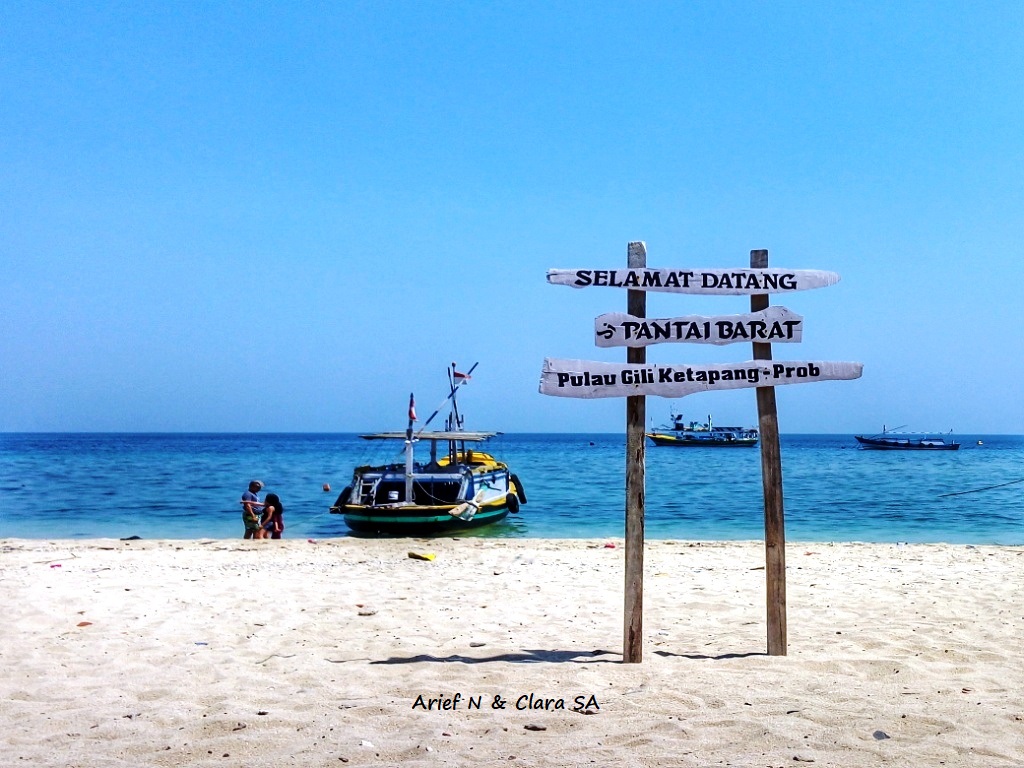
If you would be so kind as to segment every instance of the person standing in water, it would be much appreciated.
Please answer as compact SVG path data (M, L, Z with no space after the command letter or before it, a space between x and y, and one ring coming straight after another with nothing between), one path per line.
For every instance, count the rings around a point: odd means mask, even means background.
M281 539L284 528L283 517L283 506L277 494L268 493L265 498L262 521L257 538Z
M241 500L242 508L242 518L244 526L244 539L260 538L261 527L260 523L261 513L264 503L259 500L258 493L265 485L259 480L253 480L249 483L247 491L243 493Z

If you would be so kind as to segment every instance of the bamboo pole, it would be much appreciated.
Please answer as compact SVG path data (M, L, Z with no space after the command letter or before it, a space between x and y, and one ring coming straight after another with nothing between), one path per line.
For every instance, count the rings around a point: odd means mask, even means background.
M645 395L626 397L626 487L624 625L623 662L628 663L639 663L642 659L643 581L645 494ZM646 317L646 292L639 290L628 290L627 295L627 313L638 317ZM644 242L630 242L628 246L627 266L632 269L646 268L646 247ZM646 348L640 347L627 349L627 363L646 363Z
M767 653L784 657L787 653L786 593L785 568L785 534L781 456L775 387L757 387L756 392L759 423L765 522L767 635ZM751 250L750 255L750 268L768 268L768 250ZM772 360L771 343L753 343L753 359L758 360ZM765 294L751 295L750 306L753 313L769 307L769 296Z

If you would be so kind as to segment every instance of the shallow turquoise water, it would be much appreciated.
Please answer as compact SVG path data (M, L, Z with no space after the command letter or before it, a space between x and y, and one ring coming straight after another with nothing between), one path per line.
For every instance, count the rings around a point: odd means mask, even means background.
M286 509L287 538L319 538L349 535L342 519L326 511L357 465L398 458L399 446L365 442L350 434L0 434L0 537L41 538L226 538L242 536L239 498L250 478L260 478L281 497ZM781 438L787 539L791 541L883 541L1024 544L1024 481L1024 436L958 435L961 451L936 453L860 451L851 435L785 435ZM530 502L502 523L462 535L494 537L573 538L612 538L624 535L624 435L515 434L496 437L488 448L521 478ZM646 452L646 537L652 539L756 539L764 537L759 449L648 448Z

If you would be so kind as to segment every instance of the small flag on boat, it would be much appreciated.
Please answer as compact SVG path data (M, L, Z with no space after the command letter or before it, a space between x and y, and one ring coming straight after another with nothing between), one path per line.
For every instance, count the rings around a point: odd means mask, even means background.
M468 382L471 378L470 374L463 373L456 371L453 366L453 375L455 380L461 382Z
M410 394L409 413L409 421L416 421L417 419L415 410L415 406L414 397L412 393Z

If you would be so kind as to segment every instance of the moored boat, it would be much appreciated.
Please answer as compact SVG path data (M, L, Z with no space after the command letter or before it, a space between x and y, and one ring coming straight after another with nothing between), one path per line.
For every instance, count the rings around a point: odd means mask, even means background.
M456 395L476 366L465 375L458 373L453 364L449 371L449 393L442 407L449 403L450 410L444 430L429 432L425 429L441 409L436 410L418 433L412 429L416 420L414 397L410 395L409 419L406 431L360 435L362 439L404 442L405 461L356 467L350 484L341 493L329 512L343 515L347 526L355 532L414 535L446 533L493 524L516 512L527 500L522 484L506 465L490 454L473 448L500 433L494 432L472 432L463 429L463 417L459 414ZM429 460L424 463L415 459L415 444L425 442L430 446Z
M863 449L877 450L938 450L959 450L960 444L952 440L948 442L943 438L932 433L925 433L915 436L890 430L883 426L883 432L872 436L854 435L855 438Z
M646 434L656 446L702 447L754 447L758 441L758 429L751 427L718 426L714 424L710 414L705 424L694 421L687 423L681 414L671 413L671 424L659 427Z

